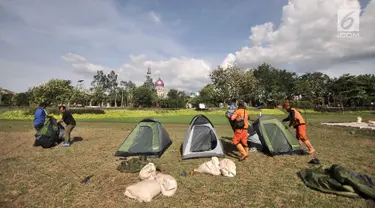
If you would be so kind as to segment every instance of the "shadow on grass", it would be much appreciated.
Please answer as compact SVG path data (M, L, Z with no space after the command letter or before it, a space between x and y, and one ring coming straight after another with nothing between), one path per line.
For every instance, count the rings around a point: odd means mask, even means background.
M223 146L223 148L224 154L230 157L234 158L238 158L239 156L238 152L236 148L232 143L231 140L233 138L227 137L221 137L221 142Z
M83 138L81 137L75 137L71 140L71 144L74 144L72 143L83 141Z

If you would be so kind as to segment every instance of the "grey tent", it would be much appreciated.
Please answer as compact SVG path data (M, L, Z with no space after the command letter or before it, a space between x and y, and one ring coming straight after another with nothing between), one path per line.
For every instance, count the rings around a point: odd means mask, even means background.
M182 159L200 158L207 157L212 157L214 156L222 158L225 157L223 152L222 145L216 133L213 125L210 121L206 116L200 114L195 116L192 120L185 136L184 141L181 148L182 152Z
M152 119L148 118L144 119L137 124L130 134L126 137L124 141L120 146L118 150L115 154L115 156L135 156L144 155L149 156L160 157L164 152L172 143L172 142L167 132L163 127L159 121Z
M263 150L263 146L260 140L259 136L252 126L253 125L249 125L248 130L248 139L247 139L249 147L252 148L256 148L258 152L259 151L262 152Z
M263 148L263 152L264 152L272 156L276 155L285 154L294 154L303 155L306 153L302 149L297 140L290 131L289 129L285 129L284 125L277 119L273 117L267 116L260 116L253 124L253 128L258 133L259 139L262 144Z

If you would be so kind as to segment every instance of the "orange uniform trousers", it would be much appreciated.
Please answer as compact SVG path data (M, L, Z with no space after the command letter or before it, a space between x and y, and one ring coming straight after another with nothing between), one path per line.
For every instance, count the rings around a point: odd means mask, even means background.
M308 140L308 138L306 132L306 125L299 125L298 127L297 125L296 132L296 138L301 141L303 142L307 140Z
M242 143L243 146L246 147L248 146L247 142L248 134L248 130L246 129L236 129L234 133L234 135L232 139L232 143L235 145L239 145L237 144Z

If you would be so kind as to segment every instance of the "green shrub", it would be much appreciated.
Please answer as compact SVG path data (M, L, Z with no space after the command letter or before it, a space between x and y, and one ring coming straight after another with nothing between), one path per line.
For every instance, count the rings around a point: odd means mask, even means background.
M104 110L100 109L95 109L87 108L83 109L83 108L76 109L72 108L74 109L67 109L73 114L105 114ZM61 113L60 112L58 108L48 108L46 109L49 114L53 114L57 115ZM34 115L35 112L37 108L34 108L26 110L25 114L28 115Z

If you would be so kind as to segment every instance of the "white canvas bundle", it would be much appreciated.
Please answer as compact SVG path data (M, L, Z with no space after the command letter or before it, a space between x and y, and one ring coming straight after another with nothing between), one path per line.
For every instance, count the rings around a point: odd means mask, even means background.
M156 176L156 168L154 164L152 163L150 163L148 164L142 168L139 174L140 179L143 180L150 179L154 179Z
M228 177L234 177L236 174L236 166L234 162L232 160L228 159L224 159L220 161L220 170L222 175Z
M149 202L155 197L161 193L161 187L159 183L159 182L154 179L148 179L141 181L126 188L124 195L130 198L136 199L140 202Z
M199 168L194 171L201 173L205 173L215 175L219 175L221 174L220 169L219 161L217 157L212 157L211 161L206 162L199 166Z
M156 179L159 183L161 187L161 191L164 196L172 196L176 193L177 189L177 182L171 175L159 173L158 175L157 173Z

